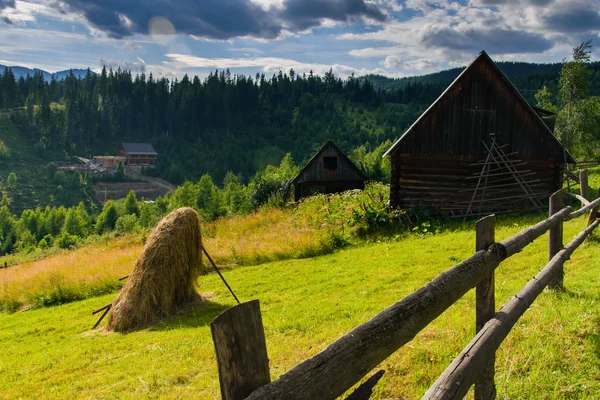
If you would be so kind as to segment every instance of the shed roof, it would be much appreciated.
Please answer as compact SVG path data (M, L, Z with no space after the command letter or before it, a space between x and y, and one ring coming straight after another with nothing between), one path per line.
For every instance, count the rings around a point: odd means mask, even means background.
M294 184L318 159L319 155L329 146L333 147L337 152L342 159L347 162L350 167L365 180L367 179L363 172L330 140L328 140L321 148L307 163L299 172L290 182L290 184Z
M129 154L148 155L158 155L150 143L121 143L121 145L125 151Z
M540 113L539 114L525 99L504 73L499 68L493 61L485 51L481 51L474 61L465 68L461 73L446 89L431 105L405 132L386 152L383 157L389 156L408 135L412 133L415 128L436 106L463 78L466 75L471 71L475 63L480 59L492 65L494 69L498 72L501 78L508 86L515 96L516 100L522 103L529 112L533 115L535 120L542 126L542 130L550 136L555 144L560 147L561 153L563 150L563 146L554 135L542 119L540 114L548 113L548 115L552 115L548 111L539 109ZM567 150L566 157L569 163L576 163L574 158Z

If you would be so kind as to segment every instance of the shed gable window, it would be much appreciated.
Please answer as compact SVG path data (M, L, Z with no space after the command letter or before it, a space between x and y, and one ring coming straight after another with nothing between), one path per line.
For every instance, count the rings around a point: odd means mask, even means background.
M337 157L324 157L324 169L330 171L336 171L337 169Z

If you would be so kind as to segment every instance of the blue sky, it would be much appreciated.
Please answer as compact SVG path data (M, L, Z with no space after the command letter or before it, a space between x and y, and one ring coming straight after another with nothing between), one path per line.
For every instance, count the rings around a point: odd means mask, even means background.
M397 77L423 74L466 64L483 48L497 61L559 62L570 54L571 48L585 40L593 39L593 60L600 59L600 0L241 0L0 0L0 64L34 67L53 72L70 68L88 68L98 70L104 65L115 68L119 67L157 76L181 77L185 74L205 76L212 70L230 68L233 73L255 74L294 70L298 73L323 73L331 68L338 75L376 73Z

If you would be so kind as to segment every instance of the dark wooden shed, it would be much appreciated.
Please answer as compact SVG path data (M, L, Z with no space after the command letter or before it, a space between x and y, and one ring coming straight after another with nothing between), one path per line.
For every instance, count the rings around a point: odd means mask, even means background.
M367 179L360 169L332 142L328 141L311 159L291 182L295 189L295 201L308 196L319 193L328 194L341 192L354 189L364 189L364 181Z
M469 204L476 207L480 213L508 210L523 210L534 205L534 201L524 197L524 183L539 204L561 187L565 162L572 163L576 161L564 149L540 116L544 110L534 110L486 53L482 51L478 56L440 96L394 144L384 155L391 158L390 204L394 207L405 207L412 204L436 206L452 211L465 212ZM507 166L494 164L500 157L497 152L507 161ZM483 165L490 164L483 183ZM490 187L489 191L482 191L482 186ZM489 155L492 144L496 150Z

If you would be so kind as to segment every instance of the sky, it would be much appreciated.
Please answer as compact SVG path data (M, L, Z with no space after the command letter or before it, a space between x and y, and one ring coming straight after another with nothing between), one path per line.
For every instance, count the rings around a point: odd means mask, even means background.
M420 75L467 64L483 49L496 61L559 62L570 55L572 47L592 38L592 60L600 60L600 0L231 0L0 0L0 64L39 68L51 72L73 68L89 68L98 71L104 66L170 78L196 75L203 77L215 70L228 68L234 73L271 75L279 70L322 74L330 70L342 77L372 73L396 77Z

